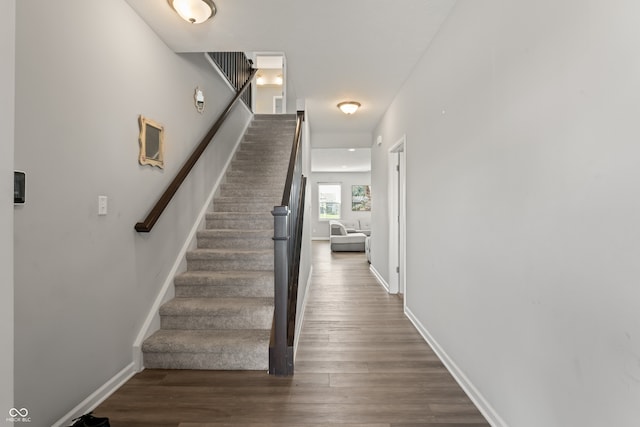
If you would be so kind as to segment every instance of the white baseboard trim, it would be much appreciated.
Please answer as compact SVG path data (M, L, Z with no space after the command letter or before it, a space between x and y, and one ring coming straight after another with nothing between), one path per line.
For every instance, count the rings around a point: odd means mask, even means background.
M484 397L476 388L461 370L411 311L408 307L405 306L405 314L445 366L449 372L491 425L493 427L508 427L506 423Z
M295 335L294 340L294 362L296 356L301 332L305 313L308 299L313 271L313 265L310 268L304 295L303 301L299 315L299 321L296 327Z
M52 427L65 427L71 425L72 420L82 415L92 411L132 377L136 372L134 363L132 362L103 385L59 420L52 425Z
M148 313L146 318L133 344L133 361L136 371L138 372L144 369L143 364L142 352L141 348L144 341L147 338L160 328L160 319L159 312L160 306L172 298L174 294L173 281L177 273L184 269L184 264L187 251L191 248L197 233L206 219L206 214L210 209L211 204L216 192L223 180L227 169L228 169L242 140L247 129L251 125L251 120L248 120L237 141L222 171L200 211L196 220L175 260L173 265Z
M384 279L381 275L375 268L372 263L371 265L370 263L370 270L374 275L380 285L389 293L390 293L390 286Z
M315 241L330 241L330 238L328 237L312 237L312 240Z

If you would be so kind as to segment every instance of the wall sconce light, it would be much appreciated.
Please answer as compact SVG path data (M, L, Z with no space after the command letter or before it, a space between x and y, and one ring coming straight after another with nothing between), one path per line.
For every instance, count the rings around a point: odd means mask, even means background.
M351 101L347 101L337 104L338 108L344 113L348 115L354 114L358 109L361 105L359 102Z
M282 75L278 75L275 80L275 84L278 85L282 85L283 83L283 79Z
M206 21L216 14L216 7L212 0L167 0L170 5L178 14L182 18L186 21L194 24L198 24Z
M257 85L263 85L265 84L265 80L263 76L262 75L258 75L256 81Z

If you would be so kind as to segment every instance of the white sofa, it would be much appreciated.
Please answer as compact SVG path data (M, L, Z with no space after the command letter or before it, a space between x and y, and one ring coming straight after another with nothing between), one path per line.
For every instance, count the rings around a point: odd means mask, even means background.
M339 221L333 220L329 222L339 223L343 225L346 229L347 233L361 233L365 234L369 236L371 234L371 230L370 223L367 221L360 220L348 221L341 220Z
M365 252L365 243L368 239L368 235L354 228L347 228L341 221L330 220L330 244L331 250L335 252L343 251Z

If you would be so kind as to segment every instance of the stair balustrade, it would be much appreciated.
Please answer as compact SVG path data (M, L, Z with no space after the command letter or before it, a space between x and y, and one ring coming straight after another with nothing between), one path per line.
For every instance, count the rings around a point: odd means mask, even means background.
M300 260L304 214L304 206L306 183L306 178L302 173L302 159L301 146L302 124L304 120L304 111L298 111L294 138L282 201L280 206L275 206L272 212L274 219L274 279L275 283L274 318L269 349L269 373L278 376L285 376L292 375L294 370L293 349L295 337L295 328Z
M231 85L237 90L241 87L248 78L251 73L253 65L252 61L247 58L244 52L210 52L208 55L223 73ZM252 99L252 95L251 91L246 91L241 97L242 100L250 110L251 109Z

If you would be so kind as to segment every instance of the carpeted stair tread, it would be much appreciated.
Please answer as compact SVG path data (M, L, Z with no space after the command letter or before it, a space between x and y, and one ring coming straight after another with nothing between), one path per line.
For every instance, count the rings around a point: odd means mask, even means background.
M222 228L238 230L247 229L264 229L268 228L273 229L274 220L272 214L269 212L232 212L208 212L206 215L206 225L207 229L220 229Z
M175 298L163 305L160 310L161 322L161 329L199 330L204 329L269 329L273 320L273 298L262 297L264 298Z
M175 277L174 284L179 286L184 285L199 285L204 286L230 282L236 285L240 286L257 282L273 284L273 271L266 270L264 271L195 271L187 271Z
M212 298L268 297L272 299L274 294L274 282L273 271L188 271L179 275L174 278L175 294L177 298L201 297Z
M273 251L269 250L238 249L237 249L196 249L187 252L187 258L196 259L235 259L236 257L247 256L264 256L273 255Z
M163 305L160 309L160 316L171 316L181 315L185 316L198 315L218 315L228 313L234 313L240 310L255 310L264 307L273 309L273 298L264 297L266 298L175 298Z
M145 367L153 369L234 370L266 370L268 366L268 353L270 330L219 330L215 331L203 330L165 330L161 329L146 340L143 346Z
M204 248L202 249L197 249L187 252L187 269L192 270L216 271L229 270L260 270L273 269L274 258L273 253L273 249L210 249Z
M156 352L189 353L213 353L234 352L245 346L264 346L266 341L267 350L270 336L270 330L255 329L239 330L161 330L156 332L143 343L143 351L151 353Z
M198 248L205 249L226 249L230 248L237 249L273 249L273 229L261 230L246 229L242 230L226 229L206 229L198 232L197 235Z
M260 237L273 238L273 229L247 229L243 230L223 229L205 229L197 232L198 238L202 237L207 238L219 237L224 238L228 237L249 238L262 238Z

